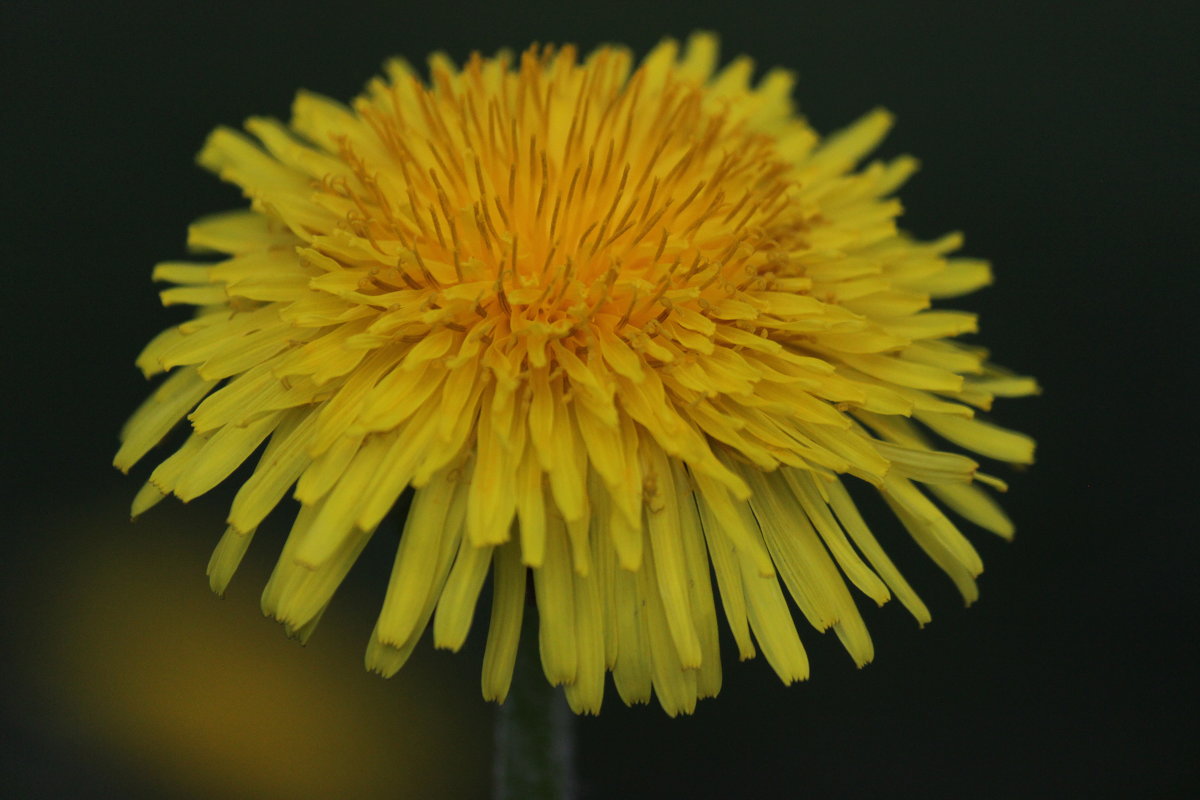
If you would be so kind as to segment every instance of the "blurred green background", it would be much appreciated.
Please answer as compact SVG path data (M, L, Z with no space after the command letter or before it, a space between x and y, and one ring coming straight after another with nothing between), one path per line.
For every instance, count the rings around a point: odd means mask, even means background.
M209 129L257 114L285 116L297 87L350 99L393 53L417 62L437 48L454 57L537 41L624 42L641 54L662 37L706 27L722 34L725 53L797 70L800 111L825 133L882 104L899 118L882 154L915 153L925 166L902 193L905 226L924 237L965 229L968 254L992 259L998 284L955 305L982 313L982 340L1002 363L1040 377L1043 397L998 404L997 419L1039 438L1039 462L1029 473L1001 473L1014 487L1004 501L1019 528L1013 545L970 529L987 565L979 604L964 610L951 585L882 513L875 529L933 610L934 622L921 632L898 606L865 612L876 641L877 662L857 672L834 640L805 632L814 677L785 689L761 659L739 665L726 645L725 689L690 718L668 720L657 707L625 709L610 689L602 716L579 723L582 797L1181 796L1196 788L1193 662L1183 654L1197 610L1192 457L1182 451L1195 426L1183 384L1194 360L1195 239L1196 159L1196 13L1194 3L580 3L465 4L71 3L10 1L0 6L5 102L3 161L6 519L3 538L4 794L20 798L53 797L486 797L489 783L492 711L478 691L486 605L462 654L422 649L393 681L366 674L360 659L383 593L399 526L385 524L304 649L259 615L256 598L278 552L290 511L265 525L224 601L211 595L203 572L232 494L226 487L185 507L169 500L131 526L126 507L149 468L125 478L109 467L119 426L149 390L131 364L144 342L187 312L160 309L149 274L155 261L182 257L185 226L194 217L242 204L238 195L191 162Z

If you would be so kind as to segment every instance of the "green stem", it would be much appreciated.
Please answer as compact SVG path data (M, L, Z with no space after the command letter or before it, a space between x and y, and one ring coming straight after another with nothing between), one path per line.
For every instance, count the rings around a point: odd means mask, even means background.
M519 644L512 685L505 703L497 709L495 727L494 800L570 800L575 797L573 715L560 688L551 686L543 674L538 646L537 627L527 625Z

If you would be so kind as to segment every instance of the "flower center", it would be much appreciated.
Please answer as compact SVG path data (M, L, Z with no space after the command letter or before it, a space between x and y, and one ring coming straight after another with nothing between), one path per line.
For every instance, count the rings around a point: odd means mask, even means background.
M547 343L588 346L599 336L620 338L647 356L648 339L676 307L682 311L671 320L703 337L709 311L736 321L741 292L766 288L808 221L791 195L790 165L776 153L774 137L752 130L745 113L664 63L648 62L629 77L630 60L625 52L606 48L581 65L570 47L526 51L513 71L506 56L488 62L475 55L460 73L434 60L430 89L413 73L395 68L390 85L379 81L355 109L378 136L374 144L338 138L340 154L354 179L328 177L320 183L321 203L343 213L347 230L368 241L379 257L360 289L384 307L420 305L423 325L395 333L416 337L443 326L489 338L510 333L523 340L532 366L544 366Z

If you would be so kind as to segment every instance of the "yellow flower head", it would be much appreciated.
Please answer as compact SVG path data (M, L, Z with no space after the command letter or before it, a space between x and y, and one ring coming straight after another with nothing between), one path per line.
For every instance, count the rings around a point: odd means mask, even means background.
M930 614L867 529L844 485L844 475L878 488L910 534L972 600L981 563L973 547L928 495L974 523L1008 537L1012 525L976 481L1003 488L969 457L938 450L933 435L1001 462L1031 462L1031 440L974 418L997 397L1031 394L1036 384L987 365L984 350L952 341L977 327L973 314L929 309L930 299L960 295L989 283L985 262L947 257L961 237L919 243L897 230L895 190L916 168L907 156L854 170L890 127L889 114L877 110L824 142L792 110L790 73L775 70L751 87L752 62L740 58L715 74L716 40L696 34L683 49L664 41L635 69L627 51L605 46L581 61L572 47L472 58L461 68L435 54L428 85L404 62L393 61L350 108L302 91L289 125L259 117L245 123L253 139L223 127L211 134L199 163L243 189L252 208L198 220L189 230L189 246L226 255L218 263L163 263L155 269L165 303L198 305L197 317L156 337L137 360L145 374L172 373L127 424L115 465L127 470L186 415L192 434L153 474L133 505L136 515L170 492L186 501L211 489L266 443L252 476L240 487L209 569L213 589L222 593L261 520L291 489L301 508L263 597L263 609L306 638L370 536L406 489L414 489L383 607L367 651L367 667L390 676L402 665L432 619L435 646L460 648L490 569L494 594L483 674L483 695L502 700L508 691L531 573L545 673L579 711L598 711L607 669L626 703L647 702L653 689L667 713L687 712L721 685L715 594L743 659L760 649L784 682L807 678L809 666L780 583L815 629L833 629L859 666L872 659L872 644L845 580L878 604L894 595L923 623Z

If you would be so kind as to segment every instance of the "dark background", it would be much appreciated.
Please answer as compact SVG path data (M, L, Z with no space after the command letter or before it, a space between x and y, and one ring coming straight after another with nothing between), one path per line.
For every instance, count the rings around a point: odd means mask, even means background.
M359 660L385 584L394 536L372 543L307 650L289 643L253 608L285 524L263 531L225 603L209 596L203 570L231 492L183 506L171 500L131 527L124 508L149 470L125 478L109 467L119 426L148 391L131 362L145 341L185 313L160 308L148 274L155 261L182 257L185 225L199 215L240 205L239 195L192 164L208 130L258 113L284 117L299 86L349 100L393 53L415 61L440 48L455 58L535 41L624 42L641 55L661 38L705 27L721 33L725 58L741 53L800 72L799 108L824 133L881 104L899 117L882 154L915 153L924 168L902 192L905 226L923 237L964 229L968 253L993 260L997 285L954 305L982 313L983 340L998 361L1042 380L1042 397L1000 403L997 418L1038 438L1038 465L1010 479L1005 505L1019 526L1012 545L969 530L987 565L980 602L965 610L950 585L889 522L875 526L935 615L921 632L896 604L865 614L876 640L877 662L858 672L832 639L802 631L814 665L810 681L785 689L761 659L739 665L726 645L726 688L689 718L668 720L658 707L626 709L610 689L602 716L579 723L582 797L869 797L1184 796L1196 791L1195 736L1195 415L1185 383L1195 370L1197 26L1194 3L1020 3L457 4L351 2L332 4L5 3L0 11L5 93L3 171L6 516L4 547L5 773L3 789L16 797L483 797L490 757L489 708L478 696L483 623L458 656L424 650L391 682L364 674Z

